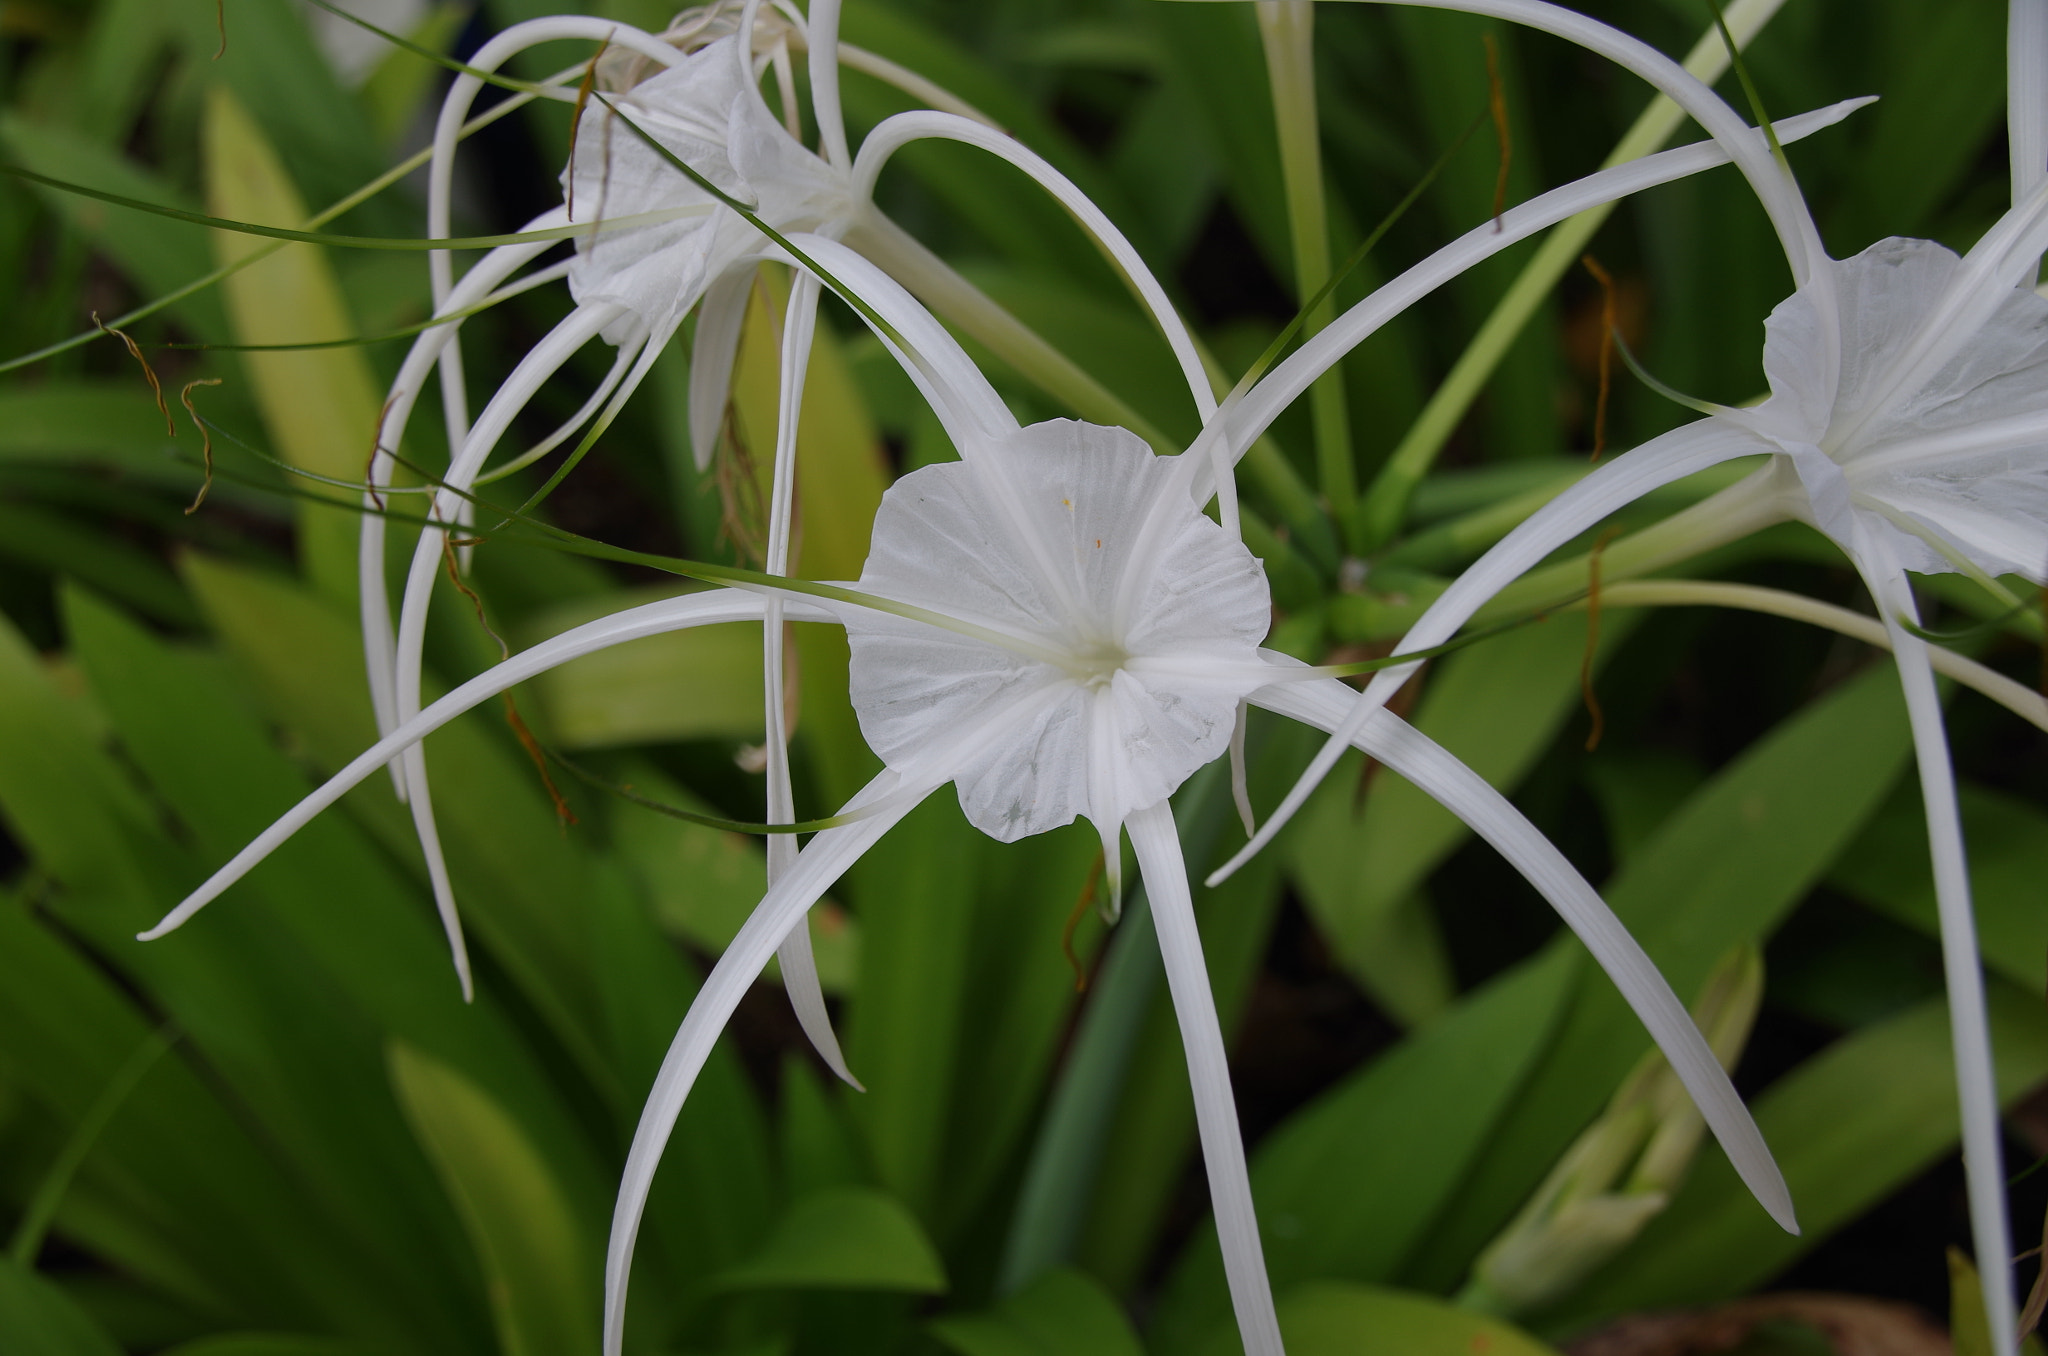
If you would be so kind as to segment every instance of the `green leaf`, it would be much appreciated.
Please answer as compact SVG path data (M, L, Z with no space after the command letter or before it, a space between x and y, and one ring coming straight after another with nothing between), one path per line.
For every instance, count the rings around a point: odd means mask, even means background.
M414 53L395 47L372 69L359 95L378 136L387 143L396 139L418 112L421 102L434 91L441 69ZM456 0L439 0L407 37L413 42L439 54L448 54L470 15L470 7Z
M1679 994L1696 992L1711 967L1739 941L1767 937L1873 812L1907 760L1910 742L1896 675L1884 664L1843 685L1779 725L1694 795L1605 887L1605 898ZM1472 1258L1535 1186L1648 1045L1648 1037L1607 978L1588 966L1555 1041L1486 1153L1401 1279L1431 1288L1450 1288L1461 1280Z
M1490 1356L1558 1356L1554 1349L1506 1323L1451 1306L1433 1297L1370 1286L1324 1283L1301 1287L1286 1294L1277 1306L1280 1325L1290 1356L1467 1356L1482 1352ZM1205 1356L1237 1352L1235 1333L1205 1348Z
M1144 1356L1144 1350L1127 1317L1112 1295L1085 1274L1066 1268L1050 1270L992 1310L974 1315L944 1317L930 1324L932 1333L960 1356Z
M341 816L327 816L310 825L260 865L221 908L259 911L302 940L300 994L285 993L283 1008L261 1024L270 1041L236 1032L236 1046L272 1046L264 1057L285 1073L268 1081L299 1087L293 1110L344 1159L376 1137L362 1119L368 1106L384 1106L392 1141L403 1146L410 1138L385 1100L380 1031L406 1039L486 1086L541 1143L557 1172L565 1174L592 1219L603 1219L611 1178L522 1040L512 1020L488 991L475 1005L463 1004L424 892L395 877L370 838ZM76 590L65 597L68 631L129 752L211 859L229 856L313 789L208 656L168 645ZM314 984L328 990L330 1011L354 1018L292 1038L294 1010L308 1007ZM412 1197L392 1160L379 1155L365 1163L365 1179L348 1193L358 1200L395 1178L385 1190ZM336 1095L347 1079L331 1067L335 1049L357 1042L367 1098ZM392 1248L421 1230L415 1225L393 1234ZM259 1105L273 1096L266 1087L246 1094ZM366 1016L375 1030L352 1029Z
M632 892L623 864L588 856L557 825L525 756L488 732L488 717L451 723L430 741L429 758L442 834L465 915L546 1027L612 1114L622 1143L699 983ZM354 620L286 580L193 556L186 559L187 575L219 634L242 663L261 710L282 726L316 766L339 767L375 738ZM771 1197L760 1111L730 1050L718 1048L685 1108L649 1209L649 1230L672 1267L684 1275L722 1265L752 1246ZM418 862L412 825L386 782L370 781L342 803L400 862Z
M198 617L191 601L160 556L141 549L99 524L89 524L74 517L27 504L0 502L0 553L57 576L68 575L123 601L159 622L180 628L194 626Z
M154 296L179 288L213 268L204 229L149 216L47 188L40 193L70 223L104 249L141 290ZM198 207L143 167L81 135L61 127L39 125L13 115L0 115L0 143L25 168L115 194L190 211ZM174 313L209 343L227 339L227 325L218 292L206 291L180 302Z
M452 723L428 741L428 760L440 827L463 912L594 1085L623 1110L626 1100L610 1059L587 925L593 902L577 848L558 825L530 762L479 713ZM356 622L328 600L274 576L193 555L184 561L187 578L218 635L241 666L266 712L300 739L316 766L336 770L376 740ZM420 860L410 818L381 778L359 787L342 801L404 863Z
M703 738L760 739L763 719L760 625L734 622L656 636L593 653L549 671L534 681L549 738L569 750ZM629 595L612 592L569 603L531 619L521 630L536 640L674 592L648 590Z
M1882 101L1855 125L1858 144L1846 181L1848 198L1829 214L1829 239L1849 250L1860 249L1871 239L1888 234L1933 234L1938 211L1951 201L1974 161L1969 149L1986 147L1997 136L2002 103L2002 15L1994 6L1941 6L1930 10L1914 5L1894 3L1872 7L1871 19L1877 35L1875 60L1858 73Z
M408 1118L463 1219L484 1271L501 1348L509 1356L573 1356L598 1349L599 1308L592 1280L599 1272L599 1255L594 1241L585 1235L544 1158L505 1111L472 1081L402 1042L392 1042L388 1052L392 1082Z
M975 106L1054 165L1126 230L1142 220L1117 182L999 71L899 6L857 1L845 7L842 38L915 70ZM1019 171L967 147L921 142L900 152L893 162L917 177L921 184L1013 260L1049 265L1068 276L1115 288L1115 276L1056 202ZM850 122L870 124L917 105L900 91L851 70L843 77L843 97Z
M367 359L359 348L242 353L275 454L297 469L344 481L360 481L367 467L381 407ZM359 332L322 250L312 245L290 245L230 276L223 286L234 337L241 344L266 344L349 337ZM275 148L248 110L221 86L208 95L204 131L208 206L214 216L295 227L309 215ZM301 501L299 546L303 567L329 597L352 602L356 596L358 518L353 512L324 508L314 499ZM219 231L215 252L224 265L268 247L251 237ZM315 496L348 497L345 490L313 486Z
M708 955L722 954L766 893L766 863L760 842L748 836L665 816L642 806L618 805L611 827L613 844L633 871L664 932ZM858 973L859 928L843 907L828 897L810 908L809 923L820 982L827 993L852 993ZM674 807L709 814L714 809L647 763L635 763L624 778L635 792ZM758 635L748 638L752 673L759 674ZM771 959L763 977L780 983L778 963Z
M2043 957L2048 954L2048 913L2040 908L2039 888L2048 875L2048 815L2026 801L1965 782L1958 785L1980 950L1987 966L2023 987L2039 991L2043 982ZM1830 885L1931 936L1940 936L1927 844L1926 823L1917 785L1903 784L1829 873Z
M1778 1230L1749 1197L1717 1149L1707 1149L1674 1201L1615 1262L1546 1322L1562 1329L1602 1314L1707 1303L1753 1289L1953 1150L1958 1138L1956 1098L1945 1000L1934 999L1842 1039L1775 1083L1754 1104L1756 1119L1787 1179L1804 1233L1795 1237ZM2008 1105L2048 1079L2048 1018L2037 997L1994 978L1988 992L1999 1096Z
M263 126L267 138L293 151L293 168L304 195L323 203L338 200L385 169L383 150L358 102L345 91L311 35L303 7L229 0L226 11L229 47L216 61L220 39L214 6L182 4L173 7L189 65L216 89L225 90ZM401 214L396 204L372 203L371 212L389 217Z
M1357 807L1360 760L1353 755L1319 789L1284 843L1289 871L1317 923L1343 964L1390 1013L1411 1024L1443 1010L1452 997L1448 961L1432 917L1417 893L1430 873L1471 834L1461 820L1397 775L1377 774L1361 809ZM1495 786L1511 792L1580 706L1580 670L1585 650L1586 624L1582 614L1561 614L1444 659L1428 675L1413 723ZM1604 661L1633 628L1635 613L1605 618L1597 658Z
M1488 1149L1491 1134L1545 1050L1571 998L1583 959L1557 948L1486 986L1299 1111L1259 1147L1252 1164L1254 1193L1261 1206L1269 1274L1279 1289L1321 1277L1374 1282L1392 1278L1419 1237ZM1212 1224L1188 1251L1168 1286L1155 1329L1163 1350L1188 1350L1205 1334L1231 1322L1220 1257Z
M78 696L65 697L12 629L0 623L0 806L9 832L47 878L42 905L60 912L71 935L65 938L14 902L0 909L0 1042L8 1078L72 1126L84 1118L114 1073L162 1018L143 1016L109 971L109 960L125 969L143 958L132 933L197 874L156 829L157 817L102 747L105 719ZM440 1331L420 1314L391 1318L393 1277L362 1283L366 1263L323 1204L279 1168L265 1141L173 1052L144 1079L106 1128L56 1217L55 1228L195 1312L219 1315L244 1326L313 1327L392 1336L403 1349L416 1349L399 1333ZM92 935L100 953L81 953L75 937Z
M913 811L848 873L863 940L862 986L843 1033L850 1066L869 1090L848 1108L864 1134L880 1182L925 1220L937 1220L955 1076L963 1053L960 1012L969 1000L966 961L980 889L995 850L963 818L952 794L941 792Z
M121 1356L120 1347L57 1287L11 1260L0 1256L0 1346L12 1356Z
M762 1247L748 1259L712 1279L718 1289L821 1289L878 1290L928 1294L944 1292L947 1285L944 1269L935 1249L915 1219L893 1195L869 1188L846 1186L824 1188L799 1199L788 1209Z
M236 1333L209 1337L182 1344L165 1352L161 1356L377 1356L374 1348L342 1339L294 1334Z

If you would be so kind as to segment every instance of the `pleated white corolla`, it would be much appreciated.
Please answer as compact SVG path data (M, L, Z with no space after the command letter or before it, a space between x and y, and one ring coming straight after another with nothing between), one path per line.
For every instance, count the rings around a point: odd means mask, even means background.
M1828 258L1788 169L1772 161L1762 136L1730 123L1732 114L1660 54L1581 15L1535 0L1395 0L1504 17L1578 41L1643 75L1697 116L1749 178L1784 244L1797 291L1769 317L1764 358L1771 396L1756 409L1720 409L1601 466L1524 523L1453 582L1403 639L1396 653L1440 645L1501 589L1583 531L1652 490L1722 462L1767 455L1763 468L1658 530L1672 560L1790 517L1813 524L1843 548L1878 603L1896 659L1914 735L1940 913L1974 1240L1980 1260L2010 1256L1990 1040L1953 776L1928 648L1919 635L1908 571L2048 577L2048 305L2031 288L2048 232L2048 14L2041 0L2012 0L2009 42L2013 207L1962 259L1929 241L1889 239L1844 262ZM1378 674L1301 781L1225 874L1277 832L1342 753L1345 735L1416 671L1410 665ZM2002 1264L1982 1267L1986 1315L1999 1352L2012 1350L2015 1312ZM1281 382L1231 430L1232 447L1244 448L1309 370Z
M952 773L967 820L999 841L1015 841L1086 816L1105 836L1105 862L1116 857L1114 837L1129 814L1166 799L1192 772L1222 754L1234 725L1237 703L1267 679L1257 651L1271 621L1271 602L1263 570L1238 539L1194 510L1177 460L1159 458L1129 432L1060 420L1020 430L989 455L920 469L898 481L883 500L861 589L983 623L1013 637L1010 648L887 614L848 614L852 696L865 739L891 767L907 767L946 728L1005 728L1009 733Z
M1150 900L1190 1070L1200 1136L1230 1287L1247 1353L1275 1356L1280 1347L1218 1023L1168 796L1197 768L1223 753L1241 700L1332 730L1351 707L1351 688L1258 645L1271 613L1262 570L1237 538L1199 511L1207 459L1158 456L1127 431L1060 420L1023 429L945 330L867 260L829 239L798 236L791 242L855 289L876 314L879 333L932 403L962 459L904 476L885 495L860 585L822 589L770 579L650 605L573 631L512 658L409 719L223 868L148 935L176 928L338 795L461 710L567 659L652 632L771 614L842 623L850 636L856 715L887 767L787 864L706 981L667 1054L630 1148L607 1257L606 1351L619 1352L635 1236L661 1150L703 1061L745 990L830 884L915 804L952 783L971 823L1006 841L1087 816L1112 847L1128 832ZM1788 1228L1792 1205L1762 1139L1700 1034L1652 964L1583 878L1496 790L1398 718L1377 710L1349 738L1436 797L1502 853L1546 896L1607 970L1671 1061L1747 1184Z

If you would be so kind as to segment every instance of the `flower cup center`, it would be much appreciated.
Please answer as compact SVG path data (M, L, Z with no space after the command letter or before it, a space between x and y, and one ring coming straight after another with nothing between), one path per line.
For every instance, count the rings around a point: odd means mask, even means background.
M1108 686L1131 657L1122 645L1108 637L1080 641L1068 650L1061 662L1061 667L1077 684L1092 691Z

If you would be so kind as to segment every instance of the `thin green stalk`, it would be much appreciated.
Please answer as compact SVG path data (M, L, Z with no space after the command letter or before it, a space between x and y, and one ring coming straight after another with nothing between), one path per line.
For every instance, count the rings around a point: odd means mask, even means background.
M75 1127L43 1177L15 1229L7 1248L9 1259L22 1268L32 1268L64 1195L104 1130L145 1075L178 1039L174 1032L161 1027L149 1034L122 1065L117 1069Z
M172 291L132 309L106 323L105 329L119 329L155 314L282 250L288 241L273 241ZM383 192L429 162L433 148L424 148L310 218L303 224L306 230L315 230ZM97 327L0 363L0 373L31 365L103 337L104 330ZM466 122L457 135L462 140L524 106L535 96L517 93Z
M1412 493L1524 327L1613 210L1612 204L1588 210L1556 226L1495 308L1369 488L1358 510L1357 540L1368 549L1377 549L1392 540L1402 523ZM1660 149L1677 130L1684 113L1661 94L1653 100L1608 157L1605 166L1624 163ZM1685 69L1710 85L1729 69L1729 48L1717 23L1709 27L1687 56ZM1727 11L1726 26L1736 48L1747 47L1784 0L1737 0Z
M1274 110L1296 276L1297 298L1308 310L1304 334L1311 337L1335 318L1334 297L1321 295L1331 274L1328 225L1320 149L1313 53L1313 9L1311 0L1261 0L1257 8ZM1311 387L1311 409L1321 493L1339 523L1351 522L1357 491L1347 407L1340 364L1331 366Z

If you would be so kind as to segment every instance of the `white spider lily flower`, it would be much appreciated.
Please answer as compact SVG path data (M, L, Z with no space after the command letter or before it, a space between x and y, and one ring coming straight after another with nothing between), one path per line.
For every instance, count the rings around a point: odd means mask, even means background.
M701 306L691 366L690 433L700 470L716 445L754 267L769 254L769 238L671 163L678 159L778 233L854 234L916 287L943 295L996 328L1008 317L868 204L875 180L895 149L922 137L959 139L1007 159L1049 190L1106 249L1162 329L1206 419L1215 409L1192 338L1136 251L1101 211L1043 159L974 119L967 105L879 58L837 44L838 0L815 0L810 17L748 1L688 12L662 36L576 15L535 20L500 33L471 59L472 70L487 75L525 47L569 37L603 42L600 92L584 109L564 183L565 205L530 225L591 224L571 261L506 287L506 282L548 246L524 243L495 250L455 285L445 251L429 254L438 314L455 318L422 334L402 370L382 416L367 500L378 509L396 463L392 455L430 370L438 366L452 460L430 512L439 523L467 523L485 461L528 400L579 348L600 337L619 349L612 370L575 416L538 444L491 472L498 476L547 454L596 417L598 431L610 423L691 309ZM449 537L440 527L421 534L395 630L385 589L385 522L374 513L365 517L358 563L366 660L379 731L388 732L417 712L425 619ZM526 356L470 425L458 337L460 315L523 287L566 274L577 309ZM770 498L769 573L787 572L796 413L815 319L816 285L800 278L790 296L782 355L783 396ZM876 128L853 161L840 115L837 79L841 57L943 106L937 111L899 115ZM472 985L457 910L440 852L423 762L415 752L393 764L394 786L411 808L464 993ZM484 80L467 72L454 81L439 118L430 181L429 230L447 234L456 136ZM781 631L771 614L764 635L770 818L781 816L790 799L783 725ZM796 935L784 960L792 1001L827 1062L849 1081L811 976L807 934ZM822 156L798 143L789 49L806 46ZM782 122L769 113L757 80L767 65L774 65L785 103ZM1041 343L1010 321L1012 349ZM769 873L778 872L789 845L771 844Z
M797 236L790 243L864 298L888 344L932 403L963 459L906 475L887 491L858 589L762 581L649 605L572 631L510 659L407 720L234 859L147 935L178 927L327 804L460 711L569 658L654 632L782 612L795 620L839 620L850 636L855 714L888 768L787 864L707 979L664 1060L627 1157L607 1260L606 1352L619 1352L634 1239L661 1150L703 1061L745 990L826 889L909 809L951 782L971 823L1006 841L1087 816L1103 836L1110 861L1128 831L1150 898L1186 1051L1226 1271L1248 1354L1281 1352L1218 1024L1168 797L1196 768L1224 753L1241 700L1331 730L1345 718L1353 692L1333 678L1257 646L1271 618L1263 571L1236 537L1200 513L1196 487L1213 466L1200 456L1159 457L1128 431L1060 420L1024 429L940 325L864 258L827 238ZM1793 1227L1790 1198L1765 1145L1706 1043L1653 965L1584 879L1494 788L1390 712L1366 720L1352 741L1450 807L1524 873L1586 943L1645 1023L1749 1186L1786 1227Z
M1579 41L1647 77L1691 111L1728 150L1760 195L1786 248L1797 289L1768 319L1764 362L1772 395L1753 411L1722 408L1602 465L1520 526L1457 579L1406 635L1395 653L1429 648L1450 638L1487 600L1565 543L1650 491L1727 460L1768 455L1758 472L1660 528L1661 563L1791 517L1813 524L1843 548L1878 603L1895 657L1911 721L1937 889L1975 1247L1979 1259L2011 1256L1990 1043L1955 786L1927 644L1911 630L1919 620L1906 572L2015 573L2048 582L2048 304L2031 287L2048 235L2048 21L2041 0L2013 0L2009 28L2013 207L1962 259L1931 241L1884 240L1846 262L1828 258L1788 171L1770 159L1762 136L1729 123L1727 109L1660 54L1613 30L1539 0L1401 0L1511 19ZM1337 760L1348 733L1416 671L1413 665L1377 674L1330 743L1227 873L1275 834ZM2014 1304L2000 1264L1981 1267L1988 1324L2001 1354L2013 1349ZM1230 432L1240 449L1271 415L1272 399Z

